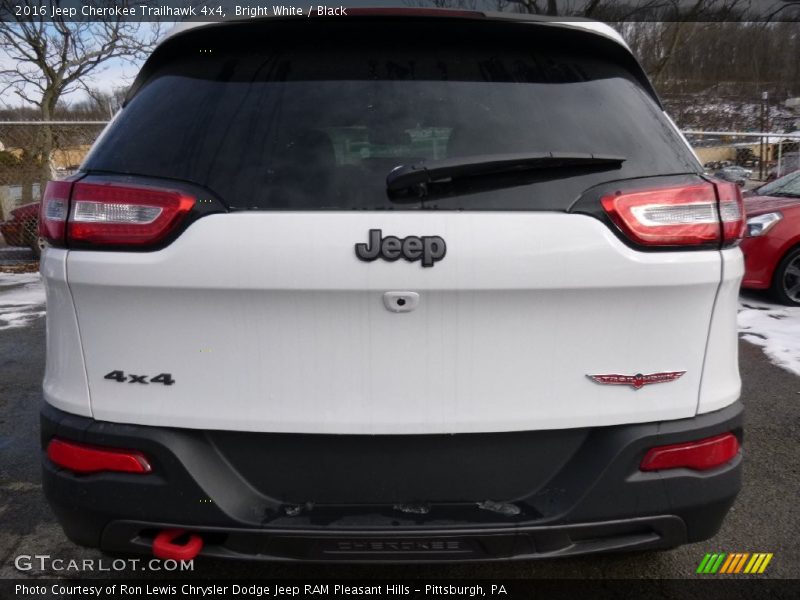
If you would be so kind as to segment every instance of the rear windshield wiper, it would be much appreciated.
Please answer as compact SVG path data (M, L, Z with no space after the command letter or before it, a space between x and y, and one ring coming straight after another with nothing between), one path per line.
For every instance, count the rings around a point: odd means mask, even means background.
M424 185L462 178L536 170L545 170L565 168L596 167L606 166L617 169L627 158L618 156L583 153L539 153L492 154L451 158L397 166L386 177L387 191L392 192L420 187L424 195Z

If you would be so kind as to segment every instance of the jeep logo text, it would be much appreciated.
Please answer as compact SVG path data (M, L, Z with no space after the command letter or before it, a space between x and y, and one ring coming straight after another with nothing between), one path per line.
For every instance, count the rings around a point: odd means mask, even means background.
M420 259L422 267L432 267L436 261L442 260L446 253L446 244L441 236L409 236L403 239L393 236L382 237L382 230L373 228L369 232L368 243L355 243L355 253L360 260L371 261L382 258L388 261L394 261L400 258L413 262Z

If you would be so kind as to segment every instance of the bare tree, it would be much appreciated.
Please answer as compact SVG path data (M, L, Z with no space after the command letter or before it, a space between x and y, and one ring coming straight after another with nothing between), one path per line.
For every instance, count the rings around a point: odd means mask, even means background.
M89 98L86 102L77 104L74 108L79 111L83 111L89 113L98 113L99 118L111 118L118 111L122 108L127 94L128 86L116 86L109 92L98 89L87 87L86 92Z
M82 89L89 92L93 77L114 60L140 60L154 46L160 32L158 25L124 21L120 18L97 22L74 22L58 16L52 20L45 16L14 17L10 0L0 0L0 11L14 20L0 21L0 50L9 62L0 72L0 98L13 94L26 104L37 107L42 121L54 118L58 102L67 94ZM51 128L39 126L35 152L25 152L39 163L41 183L50 178L49 159L53 146L53 136ZM25 186L24 196L30 196L30 186ZM59 6L62 0L54 0L50 5Z
M48 22L42 17L0 22L0 48L16 66L0 71L0 95L11 91L26 103L39 107L43 120L51 118L61 96L80 89L87 89L92 77L113 59L139 60L152 49L160 33L157 25L128 22L120 19L97 22L69 22L60 17ZM5 5L10 0L1 0Z

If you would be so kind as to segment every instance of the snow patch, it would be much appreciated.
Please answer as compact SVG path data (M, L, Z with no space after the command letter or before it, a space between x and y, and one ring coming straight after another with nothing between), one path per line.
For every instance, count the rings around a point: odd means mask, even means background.
M485 500L487 501L477 503L478 508L503 515L504 516L515 516L520 514L521 510L517 505L510 503L491 501L493 500Z
M738 316L738 327L743 339L749 342L762 347L766 355L772 363L800 377L800 308L782 306L748 298L741 300Z
M7 329L26 326L35 320L45 315L44 305L45 301L45 295L41 277L38 273L30 273L14 274L0 273L0 331Z
M411 514L417 514L424 515L430 513L430 506L426 504L394 504L393 509L404 513Z
M35 272L29 273L0 273L0 289L10 286L15 286L32 283L36 283L41 281L41 277L39 273Z

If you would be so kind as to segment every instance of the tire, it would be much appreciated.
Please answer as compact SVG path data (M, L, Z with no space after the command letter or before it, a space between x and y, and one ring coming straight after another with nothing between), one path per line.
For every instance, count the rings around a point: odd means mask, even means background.
M791 306L800 306L800 247L796 247L788 252L780 262L775 272L771 289L771 294L774 299L780 303Z

